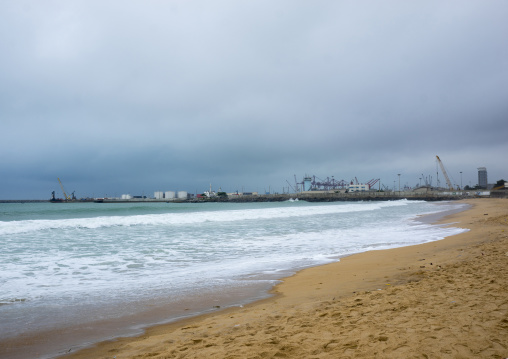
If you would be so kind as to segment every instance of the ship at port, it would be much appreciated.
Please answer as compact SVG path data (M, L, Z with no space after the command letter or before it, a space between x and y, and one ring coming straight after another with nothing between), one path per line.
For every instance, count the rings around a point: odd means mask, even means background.
M57 178L61 188L64 198L57 198L55 194L55 191L52 191L52 195L49 201L51 203L59 203L80 202L90 202L94 200L90 198L82 198L78 200L75 195L75 191L72 192L71 195L68 195L64 188L64 187L60 179L61 178Z
M55 191L52 191L52 196L50 200L51 203L60 203L65 202L65 200L61 198L56 198L55 195Z
M65 190L60 178L57 178L58 181L62 191L64 198L56 198L55 195L55 191L52 191L52 196L50 200L51 203L59 203L76 201L76 198L74 193L73 191L70 197Z

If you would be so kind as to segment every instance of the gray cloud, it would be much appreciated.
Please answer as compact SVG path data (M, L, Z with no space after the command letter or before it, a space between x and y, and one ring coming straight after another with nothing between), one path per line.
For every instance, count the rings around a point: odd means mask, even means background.
M422 3L321 1L312 4L301 1L256 1L238 2L222 0L217 2L99 1L1 2L0 8L0 123L2 135L0 150L1 198L45 198L56 186L57 176L82 195L180 189L203 191L211 182L228 190L262 190L271 186L279 191L295 173L300 177L306 173L349 180L355 176L364 181L379 177L388 186L401 172L409 185L414 185L422 174L436 174L435 154L439 154L456 180L462 170L465 184L476 184L476 167L487 166L490 181L508 177L505 164L498 156L508 151L506 85L508 79L507 4L502 1L481 2L429 1Z

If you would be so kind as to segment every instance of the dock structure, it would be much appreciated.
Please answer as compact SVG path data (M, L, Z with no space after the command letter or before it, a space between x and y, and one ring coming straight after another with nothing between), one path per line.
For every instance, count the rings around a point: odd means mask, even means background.
M508 198L508 190L504 190L476 191L478 190L466 191L430 191L426 192L412 191L373 191L353 192L331 191L307 191L295 193L273 194L262 194L252 193L235 196L224 196L191 198L187 199L181 198L166 198L162 199L148 198L107 198L67 201L62 201L62 203L132 203L140 202L147 203L189 203L212 202L229 202L233 203L252 202L282 202L297 199L309 202L369 201L382 201L406 199L411 200L438 201L458 200L468 198L487 198L491 197L500 198ZM0 203L19 203L42 202L47 202L50 200L0 200Z
M306 192L302 192L286 194L265 194L233 197L227 198L211 198L205 199L205 201L218 202L280 202L298 198L300 200L311 202L328 202L351 201L382 201L406 199L411 200L438 201L456 200L474 197L490 197L490 192L468 192L464 191L450 192L433 191L425 193L412 191L402 191L380 192L372 191L354 192L346 193L338 191L310 191ZM198 202L203 201L203 199L195 199L191 202Z

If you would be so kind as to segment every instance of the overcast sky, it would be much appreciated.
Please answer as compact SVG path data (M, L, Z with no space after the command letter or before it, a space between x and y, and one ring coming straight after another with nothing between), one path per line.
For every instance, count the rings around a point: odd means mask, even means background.
M390 188L401 173L401 185L415 186L422 175L437 178L436 154L440 156L454 183L466 185L478 184L477 167L486 166L490 182L508 178L508 2L504 0L480 1L343 1L255 0L48 1L0 0L0 199L48 199L54 189L62 197L57 178L61 179L68 192L76 191L76 196L153 195L154 191L184 190L201 193L211 185L226 191L282 191L286 184L307 175L365 182L377 177Z

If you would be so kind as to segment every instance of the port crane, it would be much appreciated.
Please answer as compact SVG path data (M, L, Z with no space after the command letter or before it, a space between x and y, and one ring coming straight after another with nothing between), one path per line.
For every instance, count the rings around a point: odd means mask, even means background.
M380 181L379 177L378 179L372 179L368 182L367 183L369 186L369 190L371 187L372 189L374 185L379 181Z
M436 155L437 162L438 162L441 169L445 178L447 184L450 190L453 191L454 189L452 184L450 180L442 162L439 157L439 156Z
M336 181L333 175L332 178L328 177L324 180L314 175L312 178L313 178L312 183L311 181L312 188L317 189L328 191L329 190L341 189L346 188L349 184L343 180L338 181Z
M66 200L70 200L69 201L73 199L74 197L74 191L71 198L70 195L69 197L64 189L63 185L60 179L58 178L57 178L61 188L64 196Z
M296 193L298 192L297 189L294 188L288 180L286 180L286 181L291 189ZM288 191L289 193L289 190Z

